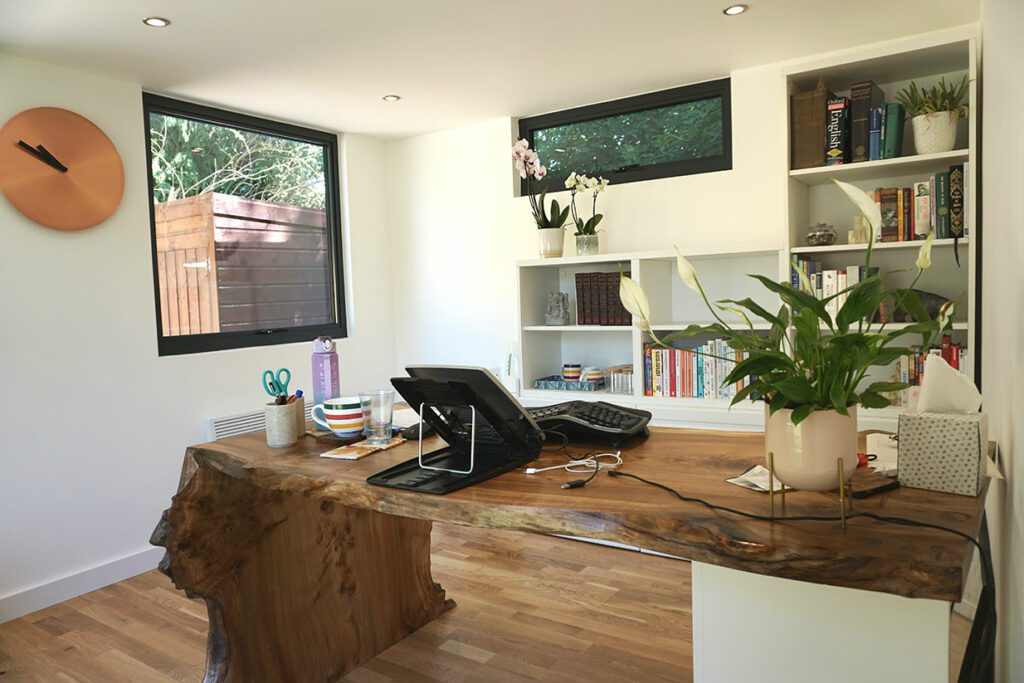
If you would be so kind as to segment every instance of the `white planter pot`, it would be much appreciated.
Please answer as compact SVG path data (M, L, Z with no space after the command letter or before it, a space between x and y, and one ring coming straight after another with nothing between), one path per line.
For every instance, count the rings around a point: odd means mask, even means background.
M835 411L827 410L814 411L798 425L793 425L791 418L792 410L788 409L779 410L773 415L769 415L766 403L765 451L766 461L768 453L772 452L776 477L787 486L806 491L830 491L839 487L837 458L843 458L844 475L847 480L857 467L857 431L856 406L849 408L849 416L844 416Z
M552 258L561 257L563 254L565 231L561 228L537 229L539 244L539 253L542 258Z
M913 129L915 149L918 154L927 154L951 151L955 147L958 118L958 112L934 112L913 117L911 121Z

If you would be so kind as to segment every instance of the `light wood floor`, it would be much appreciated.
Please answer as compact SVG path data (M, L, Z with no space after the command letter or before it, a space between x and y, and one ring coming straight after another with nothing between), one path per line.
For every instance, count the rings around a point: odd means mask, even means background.
M352 683L471 681L498 683L505 681L687 681L692 679L689 563L535 535L434 525L433 574L459 606L343 678ZM4 624L0 626L0 683L28 681L201 681L205 651L206 613L204 604L175 590L167 578L153 571ZM957 616L953 625L954 654L962 652L969 622ZM952 655L951 673L959 667L959 654Z

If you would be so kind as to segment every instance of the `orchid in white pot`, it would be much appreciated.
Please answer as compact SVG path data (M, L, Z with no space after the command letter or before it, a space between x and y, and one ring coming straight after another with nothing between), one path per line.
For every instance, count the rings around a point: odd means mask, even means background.
M542 180L548 173L535 150L531 149L527 140L519 139L512 148L512 159L521 179L525 181L526 193L529 198L533 217L539 231L540 253L542 257L558 257L562 255L564 239L563 227L567 221L570 207L561 208L557 200L552 199L549 212L546 200L546 190L542 191L539 197L535 194L533 182Z
M953 314L954 302L944 304L937 320L932 320L913 289L922 274L931 264L932 233L921 245L915 267L916 273L908 287L886 288L880 274L871 274L834 296L818 300L803 274L801 288L759 275L750 275L782 301L778 311L773 313L750 298L710 302L694 268L677 248L677 272L684 283L700 297L716 322L694 326L660 337L651 329L649 300L640 286L629 277L621 276L620 299L656 343L665 346L674 340L701 335L721 337L744 356L724 378L727 385L747 380L731 402L735 404L749 398L764 401L766 416L766 452L773 451L776 474L787 485L806 490L829 490L837 487L837 459L841 457L845 476L850 476L857 465L856 408L883 408L890 405L889 393L906 388L906 384L866 379L871 368L886 366L915 351L897 342L904 335L921 334L926 347L939 335ZM882 223L878 207L872 198L852 185L836 182L870 223L872 239ZM909 313L916 323L894 330L870 322L881 304L887 301ZM833 318L825 305L842 295L846 299ZM751 317L771 324L767 334L756 333ZM866 273L870 273L873 242L868 242L865 259Z

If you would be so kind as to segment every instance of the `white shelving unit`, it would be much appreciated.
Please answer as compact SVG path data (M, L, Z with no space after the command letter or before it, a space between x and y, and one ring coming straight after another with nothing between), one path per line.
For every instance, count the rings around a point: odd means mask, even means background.
M777 242L766 237L769 248L729 251L712 250L685 254L697 269L710 300L751 297L770 310L777 310L779 301L746 273L758 273L780 281L790 279L790 259L796 255L822 262L825 269L862 265L866 246L842 243L857 211L830 179L842 179L869 191L877 187L904 187L957 163L971 164L966 187L969 234L957 243L961 266L954 262L954 240L938 240L933 244L932 265L917 288L961 301L951 331L954 341L969 347L969 374L973 374L978 339L975 304L979 226L977 192L977 27L963 27L837 53L818 60L791 63L781 70L780 98L785 92L787 112L789 92L813 88L820 77L834 93L848 96L852 83L871 79L882 88L888 102L912 80L927 87L942 77L958 81L965 74L971 79L968 118L961 123L956 149L947 153L915 155L910 122L905 129L903 154L900 158L791 171L787 165L777 170L780 191L786 194ZM575 273L629 271L650 296L654 332L663 333L708 322L708 314L699 298L675 276L675 251L670 250L519 261L517 268L519 305L521 400L525 405L541 405L581 398L599 399L652 411L656 423L691 427L762 430L763 405L746 402L730 408L727 399L664 398L643 396L643 346L650 340L638 327L575 325ZM604 366L633 363L634 391L630 394L533 390L534 379L559 374L563 363ZM887 274L888 285L909 284L920 242L875 243L871 263ZM572 325L548 327L543 324L548 291L569 292ZM824 221L837 227L841 244L825 247L806 246L807 226ZM894 428L900 409L860 410L860 428ZM754 321L756 330L769 330L767 323ZM908 324L890 323L886 329L897 329ZM878 376L888 376L892 370L882 368ZM788 127L777 134L789 137Z

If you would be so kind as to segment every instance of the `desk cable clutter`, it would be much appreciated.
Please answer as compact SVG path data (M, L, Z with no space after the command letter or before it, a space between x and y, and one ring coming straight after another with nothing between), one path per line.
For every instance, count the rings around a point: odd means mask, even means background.
M589 474L589 478L573 480L560 485L562 489L581 488L594 479L601 470L610 470L622 467L623 461L620 450L613 453L609 452L588 455L582 458L571 459L566 463L559 465L540 468L534 467L528 467L525 471L526 476L554 470L563 470L569 473L578 474ZM608 460L602 463L602 459Z

